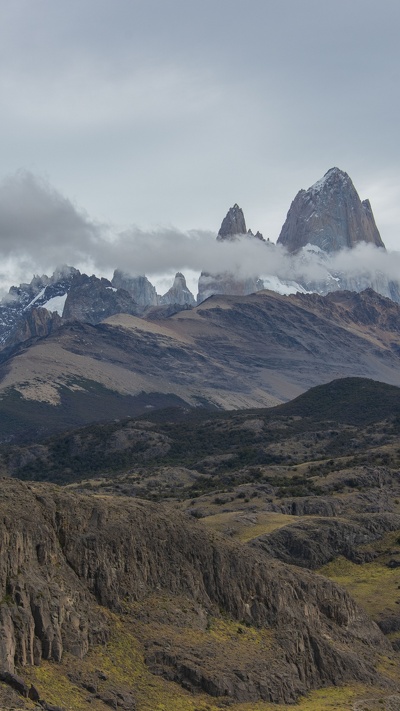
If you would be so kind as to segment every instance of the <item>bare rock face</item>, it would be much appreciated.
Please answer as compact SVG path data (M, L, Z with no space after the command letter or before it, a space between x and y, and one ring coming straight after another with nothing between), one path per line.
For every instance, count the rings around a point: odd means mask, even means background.
M385 248L376 225L369 200L361 201L349 176L344 172L335 167L327 172L322 179L318 181L307 190L300 190L292 203L277 242L286 247L289 252L296 252L307 245L312 245L329 253L345 248L352 248L362 242Z
M9 293L0 303L0 349L14 344L36 335L46 335L45 332L49 325L49 319L37 313L30 318L30 312L39 308L47 309L48 312L57 313L62 316L65 300L75 278L80 275L80 271L65 265L57 268L51 277L45 275L39 276L34 276L30 283L22 283L18 287L14 286L10 288ZM55 316L52 321L56 322ZM47 321L47 325L43 322Z
M154 671L191 689L244 701L261 700L292 704L298 695L318 686L358 680L369 683L379 678L374 666L374 653L387 653L389 646L379 629L341 588L330 581L305 570L299 570L268 557L261 551L211 535L200 524L190 521L183 515L140 500L85 497L65 492L52 485L31 485L3 478L0 508L0 668L13 674L15 665L38 664L42 658L59 662L65 650L80 658L93 643L106 641L108 627L100 605L120 613L130 603L145 605L149 595L182 596L199 611L199 620L222 612L237 624L242 622L270 632L268 649L259 648L256 659L249 661L236 643L232 653L212 647L198 648L195 656L191 637L174 636L163 649L148 637L147 661Z
M56 531L57 511L50 501L33 496L30 489L15 482L10 486L2 479L2 522L1 527L2 553L0 557L0 585L2 602L0 608L0 668L14 674L15 665L39 664L42 659L60 661L65 649L80 658L88 651L90 643L107 639L107 626L104 618L94 607L86 588L75 579L60 551L60 544Z
M278 558L286 563L302 566L312 569L318 569L335 558L339 554L354 562L363 562L368 559L368 553L362 554L358 549L360 545L379 539L385 532L397 530L400 523L400 518L397 514L385 513L365 515L361 514L345 521L338 518L324 518L320 517L298 522L274 532L270 535L262 535L254 540L251 545L260 547L271 555Z
M194 306L196 305L195 298L188 288L186 282L184 275L182 273L178 272L175 276L174 282L172 286L160 299L160 303L165 305L169 304L174 305L172 304Z
M151 283L146 276L139 275L135 276L130 275L118 269L115 271L111 282L113 287L125 290L139 306L143 307L152 306L156 306L158 303L158 298L155 287Z
M39 307L40 308L33 308L25 313L17 323L15 332L12 335L5 343L6 347L11 347L17 344L32 338L42 338L50 334L61 326L62 320L57 312L49 312L47 309Z
M249 277L245 279L241 279L232 274L227 272L220 274L210 274L206 272L202 272L199 278L198 285L198 289L197 302L200 303L211 296L219 294L234 295L246 295L254 293L263 289L264 287L263 281L257 277Z
M235 205L229 209L227 214L222 222L220 229L217 236L217 240L231 239L236 235L241 235L246 234L247 230L243 211L235 202Z
M247 295L263 289L264 285L262 281L259 277L250 275L244 278L228 272L213 274L206 272L202 272L199 279L198 288L197 303L200 303L211 296L216 294L237 295ZM243 210L236 204L230 208L222 223L217 236L217 241L221 242L226 241L234 241L241 237L259 240L265 242L264 238L259 231L254 235L251 229L247 230Z
M94 276L89 277L83 274L75 277L64 306L63 317L64 320L76 320L87 323L95 324L112 315L119 313L125 313L137 315L139 310L138 306L129 294L125 290L114 288L107 279L100 279Z

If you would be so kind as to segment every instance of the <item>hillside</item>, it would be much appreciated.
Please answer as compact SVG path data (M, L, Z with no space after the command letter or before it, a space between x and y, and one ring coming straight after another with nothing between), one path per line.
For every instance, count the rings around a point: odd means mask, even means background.
M96 325L77 323L67 324L46 337L31 339L3 354L0 369L0 422L3 442L32 439L86 423L144 413L161 407L180 404L190 408L236 409L254 407L269 407L293 398L311 387L341 377L362 376L400 386L400 354L397 343L400 330L400 306L369 290L359 294L345 292L325 296L299 294L286 297L270 292L261 292L248 296L220 296L210 298L194 309L181 312L161 321L151 321L124 314L113 316Z
M313 388L290 402L273 408L226 412L181 407L149 412L144 416L88 426L24 446L3 446L0 453L3 477L0 561L2 639L0 650L2 668L20 676L28 691L31 683L48 705L76 711L89 705L96 711L110 707L144 710L214 711L229 703L238 711L282 709L296 701L300 711L366 708L396 708L400 665L400 620L398 610L400 578L399 388L361 378L349 378ZM19 708L31 708L8 684L0 683L0 699Z
M79 496L43 485L28 485L3 478L0 573L3 633L0 646L1 668L11 676L4 677L15 685L16 666L31 694L75 711L90 703L92 708L155 709L162 699L167 708L194 708L191 698L199 709L216 708L212 701L293 703L300 695L313 688L356 681L395 690L390 678L376 669L380 658L393 655L384 636L345 592L327 579L274 562L261 552L212 534L194 521L151 504L134 500ZM124 660L120 673L116 674L117 659Z

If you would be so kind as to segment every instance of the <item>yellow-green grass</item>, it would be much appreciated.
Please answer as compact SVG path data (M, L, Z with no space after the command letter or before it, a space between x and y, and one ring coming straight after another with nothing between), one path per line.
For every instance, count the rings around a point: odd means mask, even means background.
M235 511L211 515L203 518L202 522L211 530L223 533L229 532L231 536L243 542L247 542L263 534L267 534L277 529L293 523L298 519L295 516L271 512L244 512Z
M209 697L202 694L194 696L177 685L152 674L145 665L143 653L140 643L130 630L126 629L124 619L112 616L113 630L109 643L103 646L95 646L82 661L66 654L60 664L43 662L40 667L32 667L23 670L24 677L37 686L42 698L51 703L59 705L68 711L80 711L89 707L94 711L105 711L110 708L100 700L94 700L89 704L87 691L79 687L68 678L67 674L78 673L89 674L101 670L108 679L99 683L99 691L105 691L112 688L129 689L136 697L139 711L217 711L218 707L209 704Z
M370 615L375 619L384 611L399 611L398 600L400 603L400 569L388 569L384 564L375 561L358 565L353 563L342 557L338 558L320 569L319 572L344 587L365 610Z
M390 550L400 546L397 542L399 535L399 530L389 534L376 543L363 547L366 549L373 550L377 555L376 559L371 562L360 564L355 564L341 556L321 568L318 572L333 580L344 587L365 610L371 616L377 620L382 613L394 612L400 615L400 568L389 568L386 564L391 557Z
M138 711L221 711L223 699L213 698L201 693L192 694L176 684L151 673L144 661L144 642L161 641L179 653L194 650L223 670L228 660L231 667L243 658L249 660L270 657L276 661L277 650L272 630L254 628L223 617L204 617L189 600L154 594L141 603L130 604L123 615L115 615L105 610L110 622L111 635L108 644L93 647L82 661L66 653L60 664L43 662L40 667L31 667L21 670L22 676L37 687L43 699L68 711L79 711L89 708L93 711L109 711L109 707L99 699L89 699L90 694L77 683L79 675L97 678L99 692L114 690L130 691L136 697ZM354 702L359 699L383 698L391 692L356 684L340 687L326 688L314 691L292 706L252 702L231 705L232 711L281 711L290 707L299 711L313 711L352 710ZM391 659L381 659L382 672L395 679L397 669ZM97 674L99 669L107 678L99 681ZM31 708L28 701L26 709Z
M143 659L137 660L132 667L130 644L132 640L123 635L124 640L110 642L108 651L112 656L112 661L106 661L103 655L97 649L86 658L78 663L75 667L85 670L102 668L112 681L128 684L136 696L138 711L221 711L221 699L209 697L204 694L190 694L177 685L150 674L145 668ZM374 687L355 684L341 687L329 687L313 691L293 705L254 702L233 704L228 707L235 711L283 711L291 708L295 711L353 711L356 700L376 698L378 704L375 708L382 709L381 700L388 695L389 691ZM93 711L106 711L110 708L97 699L89 704L87 692L78 689L67 677L67 668L71 669L71 659L67 654L67 659L61 664L44 663L41 667L31 670L30 679L39 686L42 696L51 703L60 704L67 711L78 711L89 708ZM375 709L374 705L369 705L368 709Z

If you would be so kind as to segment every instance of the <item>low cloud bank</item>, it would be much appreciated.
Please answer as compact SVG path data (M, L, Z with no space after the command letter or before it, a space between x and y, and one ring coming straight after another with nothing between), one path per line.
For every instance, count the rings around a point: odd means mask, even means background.
M134 226L120 233L108 225L97 223L43 180L27 172L20 172L0 183L0 254L1 258L0 281L4 291L12 284L31 279L34 273L51 273L59 264L68 264L98 274L110 275L116 267L132 274L145 274L158 277L178 271L196 273L203 271L215 274L227 271L241 277L273 275L284 281L309 282L323 281L329 275L339 273L348 279L370 279L371 283L383 275L391 280L398 280L400 273L400 253L389 252L362 243L352 250L345 250L330 256L308 251L294 258L281 246L246 237L234 241L216 242L216 233L197 230L183 232L177 229L161 227L151 231L144 231Z

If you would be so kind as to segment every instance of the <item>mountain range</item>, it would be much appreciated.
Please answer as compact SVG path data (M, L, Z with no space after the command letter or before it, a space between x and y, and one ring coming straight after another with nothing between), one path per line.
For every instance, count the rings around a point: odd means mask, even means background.
M340 291L324 296L313 294L281 295L266 290L247 296L213 296L194 308L181 311L161 320L150 320L124 313L111 316L96 324L75 321L62 324L45 337L35 336L3 352L0 361L0 420L3 439L37 435L42 432L128 414L138 414L155 408L179 404L188 407L234 408L270 406L291 399L312 386L340 377L363 376L400 386L400 305L369 290L359 293Z
M81 274L75 267L60 266L51 277L35 276L31 282L12 288L0 304L0 347L7 348L24 339L49 332L60 324L59 316L64 322L76 320L86 323L95 324L116 313L126 313L142 317L160 319L180 310L191 308L215 294L246 295L268 288L281 294L300 293L315 293L324 294L340 290L360 291L370 288L400 304L400 284L382 273L356 270L343 271L332 259L343 252L354 253L357 262L357 246L367 245L374 249L385 251L368 199L361 202L348 174L334 167L326 175L307 190L300 190L291 206L276 245L265 239L260 232L253 233L246 225L242 209L236 204L228 211L216 238L222 245L244 240L246 244L262 244L265 251L267 264L278 253L286 256L286 276L272 273L261 275L250 273L246 275L227 271L215 273L202 272L199 278L197 299L188 289L184 275L178 272L170 289L163 295L158 295L155 288L144 275L132 275L116 268L111 280ZM36 313L38 308L45 308L53 316Z
M281 254L290 266L285 275L248 273L221 268L201 273L196 300L179 271L170 290L160 296L147 277L116 269L111 280L65 266L12 289L0 307L0 708L53 711L217 711L228 706L238 711L272 711L297 704L298 711L394 711L400 707L400 486L400 294L398 284L384 275L355 277L337 268L336 254L358 255L360 247L385 253L369 202L360 200L348 175L334 167L318 183L296 195L276 245L247 228L243 212L236 203L228 212L217 235L218 250L240 243L270 256Z
M399 601L400 532L399 459L400 388L360 378L347 378L314 388L286 404L274 408L227 412L177 407L75 430L22 445L0 447L1 484L0 515L0 708L66 711L121 709L125 711L217 711L228 706L236 711L275 711L292 706L300 711L379 711L395 711L399 703L400 636Z

